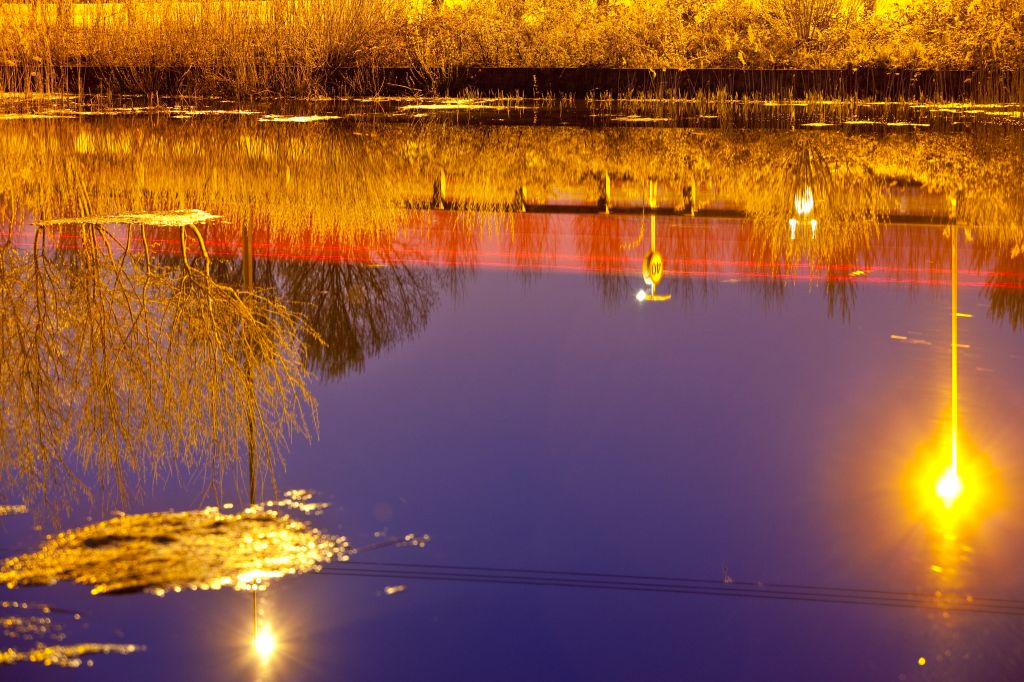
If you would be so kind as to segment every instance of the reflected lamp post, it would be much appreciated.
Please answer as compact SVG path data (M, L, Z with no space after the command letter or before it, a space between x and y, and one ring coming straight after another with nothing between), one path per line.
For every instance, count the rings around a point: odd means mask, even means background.
M824 159L811 148L804 148L798 155L793 170L794 174L791 188L792 212L788 221L791 241L795 241L798 234L809 228L811 239L815 239L818 225L816 205L820 202L821 189L827 189L829 173L828 166Z
M810 185L805 184L794 192L793 206L794 214L788 219L791 241L796 239L798 228L805 225L809 225L811 238L815 239L818 222L814 215L815 202L813 191Z
M956 223L956 198L951 196L950 203L951 224L949 228L951 245L951 416L951 443L950 464L936 484L936 492L946 507L950 509L963 492L963 484L959 476L958 457L958 321L960 315L958 308L958 227Z
M660 295L656 293L656 287L663 277L664 271L664 259L656 247L656 216L652 214L650 218L651 223L650 230L650 249L643 261L642 268L642 274L645 285L651 287L649 292L641 288L636 295L637 302L652 301L663 301L671 299L671 295ZM652 209L656 207L656 185L655 181L649 181L648 204Z

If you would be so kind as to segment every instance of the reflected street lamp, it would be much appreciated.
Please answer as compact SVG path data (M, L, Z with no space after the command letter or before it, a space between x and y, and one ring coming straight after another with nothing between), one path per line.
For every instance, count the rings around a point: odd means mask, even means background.
M636 298L638 302L651 301L663 301L671 299L671 295L660 295L656 293L656 287L663 277L664 271L664 259L656 247L656 216L652 213L650 219L651 223L650 232L650 249L643 261L642 268L642 274L645 285L650 286L650 293L643 289L637 291ZM656 185L654 181L649 181L649 206L653 209L656 205Z
M798 227L802 225L809 225L812 239L816 238L816 232L818 221L813 217L815 204L813 192L812 188L808 185L804 185L794 193L793 205L795 214L789 219L790 235L791 241L796 239Z

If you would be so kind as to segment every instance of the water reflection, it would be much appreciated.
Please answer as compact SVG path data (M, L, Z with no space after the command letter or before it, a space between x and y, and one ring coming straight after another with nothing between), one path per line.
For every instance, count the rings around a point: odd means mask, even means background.
M0 602L0 630L7 641L4 648L0 650L0 665L9 665L17 663L30 663L49 667L76 668L93 665L93 657L111 654L127 655L145 650L145 647L135 644L124 644L83 641L72 644L69 640L85 638L76 631L87 626L79 612L34 602L5 600Z
M123 515L95 524L63 532L49 539L38 551L9 558L0 567L0 581L11 587L22 585L47 585L64 580L91 586L91 594L110 594L146 591L161 596L169 591L232 589L244 591L265 589L270 583L282 577L315 570L328 561L347 559L348 540L322 533L288 512L307 513L319 509L304 491L293 491L280 499L233 512L230 504L222 509L213 507L192 511Z
M709 306L723 289L736 286L770 309L802 287L821 291L826 315L854 319L859 292L872 286L924 289L952 286L952 426L914 465L913 492L898 498L929 531L927 552L914 554L926 591L882 593L824 588L775 589L762 583L662 581L656 588L683 593L826 601L1019 615L1020 604L973 597L968 571L978 526L997 501L987 463L958 436L958 290L983 290L991 316L1017 329L1024 319L1024 208L1012 164L1020 131L874 135L827 132L472 128L426 123L359 122L284 129L250 120L169 120L159 117L144 123L121 120L17 123L0 130L0 203L7 239L0 252L0 303L3 307L0 379L6 386L0 471L11 493L35 506L88 493L84 480L97 476L103 490L128 500L142 482L179 470L200 470L215 497L249 465L249 505L257 501L257 478L269 482L291 435L314 436L318 417L309 387L315 376L336 381L424 330L447 296L457 298L483 269L507 270L530 286L544 276L585 276L606 306L661 314L699 304ZM349 548L264 504L242 512L220 509L128 515L76 529L5 563L0 577L14 585L72 580L90 584L96 593L263 586L283 575L315 570ZM273 621L256 591L245 596L246 644L261 667L272 667L287 628ZM557 573L447 574L417 577L554 585ZM650 580L604 578L600 589L650 589ZM401 580L418 576L380 571L371 577ZM559 586L596 587L561 575Z
M936 231L949 221L948 201L955 197L960 224L971 226L976 270L989 274L993 314L1016 320L1016 266L1024 240L1024 200L1015 189L1014 163L1024 160L1021 130L991 126L968 132L874 134L821 130L790 131L477 127L355 119L337 123L284 127L260 123L255 117L204 117L183 120L155 118L142 127L127 119L9 122L1 135L8 170L2 193L12 225L46 216L82 215L83 200L92 215L140 212L200 203L226 218L210 248L226 256L223 240L237 245L240 228L256 234L260 255L289 265L261 263L258 283L305 305L327 345L307 344L319 373L336 377L421 327L439 290L458 291L477 266L502 266L529 278L542 271L578 268L591 274L605 301L625 300L637 293L624 262L643 227L628 216L658 216L666 292L685 302L713 290L707 280L740 275L765 302L778 302L789 285L812 277L822 283L830 315L851 316L861 278L936 279L948 248ZM576 216L577 254L569 254L561 237L567 214ZM709 226L715 237L727 226L736 234L732 244L707 244ZM408 269L425 263L438 269L431 276ZM406 270L378 275L369 269L381 266ZM366 322L392 316L377 329ZM278 269L288 281L276 282Z
M219 490L253 446L261 459L272 463L293 434L309 437L316 424L315 406L307 387L308 374L302 337L308 330L301 318L284 305L257 292L240 291L216 282L205 270L179 258L174 265L149 258L155 230L128 226L117 232L79 219L77 228L53 225L30 232L32 245L20 248L10 240L0 248L0 303L5 311L0 327L5 352L0 360L0 379L8 387L2 399L4 418L0 465L7 490L28 502L60 507L61 501L93 492L80 476L96 476L100 497L126 497L143 477L157 477L184 469L201 470L214 492ZM255 424L251 444L246 436L249 422ZM273 468L265 466L261 475L270 476ZM186 249L184 226L179 243Z

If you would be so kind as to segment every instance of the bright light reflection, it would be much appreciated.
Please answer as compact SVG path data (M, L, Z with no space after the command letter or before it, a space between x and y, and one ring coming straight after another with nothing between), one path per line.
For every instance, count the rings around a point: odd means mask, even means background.
M647 296L646 292L643 290L639 290L636 295L636 300L639 302L643 302L646 300Z
M794 209L798 215L803 216L810 214L814 208L814 199L812 190L809 186L805 186L794 196Z
M952 507L958 498L959 499L963 492L963 484L956 470L951 466L946 469L941 477L938 481L935 488L936 492L942 500L947 509Z
M267 665L275 652L277 647L277 640L269 626L264 625L254 637L253 644L254 650L262 665Z
M963 493L963 484L958 473L958 459L957 455L958 433L958 267L957 247L958 243L958 235L955 226L950 229L951 243L951 271L952 275L951 290L951 440L950 445L951 463L936 484L936 491L948 510Z

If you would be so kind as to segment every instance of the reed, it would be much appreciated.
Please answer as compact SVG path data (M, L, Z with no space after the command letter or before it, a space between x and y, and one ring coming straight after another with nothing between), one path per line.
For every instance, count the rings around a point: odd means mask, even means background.
M0 122L0 226L55 219L199 208L225 217L231 231L245 225L267 229L271 238L303 239L312 247L325 241L389 237L416 218L408 207L427 207L439 174L445 174L449 202L464 208L487 210L486 220L474 218L473 229L506 230L501 214L513 208L517 191L526 186L531 204L571 195L596 206L603 176L609 173L620 196L638 204L649 179L657 180L663 203L679 201L694 183L702 188L698 203L714 201L737 207L753 218L784 225L792 208L795 158L811 149L836 186L849 190L832 192L827 219L832 225L873 219L891 209L890 185L919 184L929 202L918 207L946 218L948 197L957 196L959 219L1008 246L1024 245L1024 201L1016 185L1024 149L1019 128L994 124L968 132L916 134L902 128L881 137L834 128L796 130L706 130L619 126L600 129L503 126L451 126L440 122L414 123L367 119L357 123L330 121L297 124L258 120L258 115L191 116L187 121L156 114L141 126L139 118L126 116ZM448 226L438 228L438 238L450 238Z
M846 0L607 0L443 0L126 0L122 2L33 1L0 3L0 86L9 91L74 91L80 67L110 68L118 74L106 80L109 88L128 87L173 95L167 90L246 96L273 94L316 95L340 80L349 90L372 94L382 84L379 68L406 67L429 83L441 84L457 67L748 68L844 68L850 65L948 69L1018 69L1024 58L1024 6L1016 0L978 0L969 4L935 0L903 4Z

